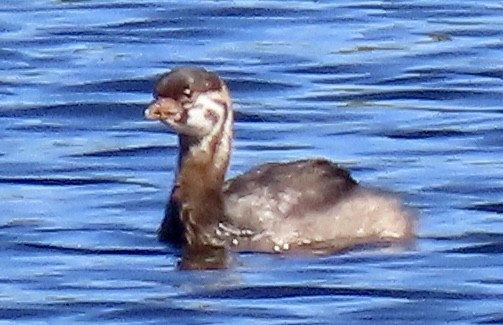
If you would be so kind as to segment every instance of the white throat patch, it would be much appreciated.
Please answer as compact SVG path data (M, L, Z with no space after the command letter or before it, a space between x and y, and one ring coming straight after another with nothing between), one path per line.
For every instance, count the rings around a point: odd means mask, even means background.
M187 125L193 127L197 127L201 134L206 134L201 141L198 150L203 150L209 153L214 149L214 163L216 168L226 168L229 159L231 147L233 116L232 105L229 99L225 97L228 96L226 88L223 97L221 92L210 92L199 95L193 107L188 111ZM210 148L215 141L217 141L215 148Z

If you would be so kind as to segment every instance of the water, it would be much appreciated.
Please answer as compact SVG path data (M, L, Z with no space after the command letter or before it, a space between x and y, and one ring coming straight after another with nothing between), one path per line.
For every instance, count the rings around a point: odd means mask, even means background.
M307 324L464 323L503 324L503 219L503 136L501 99L503 94L503 4L499 1L239 1L107 1L3 0L0 6L0 259L0 323L172 323ZM414 248L399 252L379 249L359 250L327 257L287 257L258 254L240 254L231 268L225 271L177 272L178 251L157 242L155 234L174 172L176 137L159 124L143 120L143 111L150 98L155 75L179 65L202 65L221 74L229 83L237 105L236 138L230 176L261 162L322 155L347 166L362 183L399 192L409 204L420 210L417 242Z

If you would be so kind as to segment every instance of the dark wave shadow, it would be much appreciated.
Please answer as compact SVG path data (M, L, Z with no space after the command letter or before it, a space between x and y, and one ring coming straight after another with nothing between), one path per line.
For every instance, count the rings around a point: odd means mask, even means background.
M503 254L503 239L501 242L484 244L467 246L468 247L463 247L451 249L446 251L447 253L468 254L489 254L487 255Z
M154 78L147 79L126 79L112 80L102 81L64 86L60 88L63 91L69 91L78 93L95 92L104 92L108 93L113 92L135 92L149 94L151 94L154 83Z
M92 185L115 184L132 184L145 186L147 184L131 182L126 180L110 178L106 178L94 177L90 178L74 177L0 177L0 184L30 185L47 186L85 186Z
M308 286L281 285L277 286L252 286L219 290L192 295L183 296L181 297L205 299L278 299L302 297L333 296L345 297L349 296L366 297L381 297L401 299L420 300L468 300L491 299L503 299L503 294L479 293L467 293L436 290L400 289L355 288L353 287L322 287Z
M442 253L461 254L481 254L490 255L503 254L503 233L470 232L457 235L449 236L441 237L443 236L428 237L428 239L432 239L438 241L445 241L455 243L457 247L450 249L443 250Z
M273 145L275 144L269 145L265 144L261 145L255 144L251 144L249 145L245 145L239 146L239 149L243 150L241 149L252 151L285 151L294 150L311 149L315 146L309 145L297 145L291 144L287 145L287 144L283 145L279 144Z
M286 68L282 70L286 73L297 74L325 75L349 74L354 73L364 67L359 64L340 64L334 65L328 64L320 65L316 64L307 65L293 68Z
M428 89L392 90L387 89L379 92L360 92L353 94L324 94L300 97L296 100L307 101L335 102L354 101L374 101L397 100L422 100L443 101L459 99L473 98L480 98L481 100L496 99L502 95L494 91L471 90L465 89L436 89L430 88Z
M130 148L120 148L109 150L104 150L88 152L77 154L69 155L69 157L122 157L145 156L159 156L157 155L167 156L170 154L176 154L178 151L178 145L174 144L173 145L151 146L145 146Z
M396 130L384 131L375 135L383 136L388 138L397 139L417 139L440 138L465 137L470 137L476 135L476 132L462 131L451 129L424 129L420 130Z
M149 249L143 248L139 249L133 248L92 248L74 247L36 243L23 242L14 244L14 249L25 252L32 251L49 251L61 253L67 253L75 255L117 255L140 256L164 256L167 254L167 250L163 248L161 249Z
M241 319L247 318L268 323L275 320L283 323L290 320L294 324L307 320L305 316L292 314L285 310L262 307L250 307L228 306L218 310L184 307L177 307L166 305L166 301L155 303L145 303L129 304L120 308L109 309L93 319L100 321L119 320L123 319L144 321L146 319L145 315L148 315L148 319L170 320L182 323L200 323L195 320L200 320L202 324L217 323L237 317Z
M138 116L143 118L143 113L146 107L146 103L132 103L102 102L97 103L89 102L78 102L74 103L70 103L42 106L33 106L11 109L4 109L0 110L0 117L15 117L19 118L34 117L61 117L73 119L80 118L98 120L105 124L108 118L112 121L117 122L112 118L118 118L130 120L132 116Z
M28 306L24 305L17 307L4 307L0 308L0 320L4 320L19 321L24 320L37 319L37 320L50 318L50 317L60 313L60 308L48 308L48 306Z
M466 209L471 210L486 212L493 212L499 214L503 214L503 203L485 203L481 204L475 204L466 208ZM495 189L495 193L497 191L503 193L503 188L499 188L501 189Z
M497 314L496 313L485 317L484 318L483 320L477 322L477 324L499 324L499 325L503 324L503 313Z
M255 79L243 79L227 78L226 81L231 91L240 92L257 92L282 91L294 89L298 88L301 86L289 83L273 82L265 80Z

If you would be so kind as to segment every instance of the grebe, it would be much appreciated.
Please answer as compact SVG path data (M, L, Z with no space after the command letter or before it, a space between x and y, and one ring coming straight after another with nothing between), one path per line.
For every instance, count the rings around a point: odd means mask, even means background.
M224 180L231 152L233 112L229 91L223 80L213 73L199 67L181 67L162 75L155 86L154 95L155 99L145 111L145 116L150 119L159 120L178 133L180 150L176 178L159 232L160 240L169 242L198 250L202 248L230 248L237 251L255 251L275 253L291 251L304 251L322 253L341 251L360 244L408 240L413 237L413 217L410 211L393 195L360 186L350 175L348 171L325 159L312 159L281 163L269 163L255 167L236 178Z

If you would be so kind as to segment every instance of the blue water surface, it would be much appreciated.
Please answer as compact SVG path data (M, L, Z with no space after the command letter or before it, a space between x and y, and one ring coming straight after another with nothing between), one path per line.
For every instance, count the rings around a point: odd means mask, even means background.
M2 0L0 6L0 235L0 323L199 324L223 323L234 324L498 324L503 323L503 27L503 2L492 0L470 1L375 1L263 1L59 0ZM241 254L230 269L218 271L177 271L178 251L157 241L156 232L173 176L177 145L176 136L158 123L143 120L143 111L150 100L155 76L178 65L200 65L217 72L230 84L237 114L234 150L229 176L263 162L322 156L338 161L363 183L395 191L420 212L416 246L402 251L364 249L323 257Z

